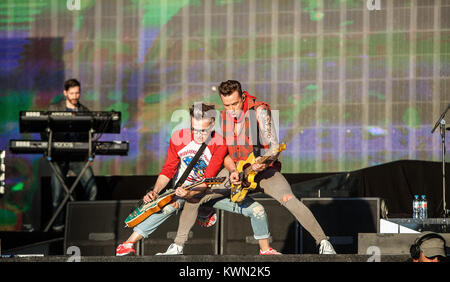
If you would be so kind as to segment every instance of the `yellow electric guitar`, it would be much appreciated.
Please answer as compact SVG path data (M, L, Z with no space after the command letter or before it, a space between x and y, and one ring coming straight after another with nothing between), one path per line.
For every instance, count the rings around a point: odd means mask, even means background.
M244 161L239 161L237 165L237 169L241 183L236 186L232 184L231 187L231 199L233 202L240 203L246 196L249 190L253 190L257 187L257 183L255 182L255 178L258 173L252 169L252 164L256 163L269 165L276 161L280 153L286 149L286 144L280 144L278 148L271 155L263 156L256 161L256 159L253 153L250 154L248 158Z

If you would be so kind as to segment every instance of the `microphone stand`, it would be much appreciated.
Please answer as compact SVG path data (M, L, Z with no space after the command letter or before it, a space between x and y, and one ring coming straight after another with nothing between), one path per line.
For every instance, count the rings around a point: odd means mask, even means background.
M436 123L431 133L435 133L434 132L438 126L440 126L440 130L442 146L441 150L442 168L442 182L443 188L442 186L443 196L443 217L446 218L448 214L448 212L446 206L446 181L445 162L446 148L445 144L446 122L444 118L447 112L450 108L450 104L449 104L446 109L441 115L439 119Z

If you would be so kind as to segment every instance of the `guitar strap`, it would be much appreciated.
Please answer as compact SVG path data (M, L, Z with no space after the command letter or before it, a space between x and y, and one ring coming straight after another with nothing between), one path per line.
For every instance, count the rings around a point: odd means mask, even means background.
M255 157L255 158L261 156L260 139L259 124L256 115L256 111L252 109L252 110L248 111L250 112L249 117L250 115L250 127L248 130L250 131L250 135L253 133L251 124L256 124L256 141L257 139L256 145L253 145L253 153Z
M173 189L175 189L182 185L187 178L190 172L194 166L197 162L207 145L211 138L214 133L214 131L213 131L208 138L201 146L194 157L191 161L181 177L174 187ZM138 203L137 205L138 207L142 205L144 202L142 198ZM146 193L147 193L154 188L154 186L147 188ZM133 207L130 211L130 214L134 209Z
M173 189L175 189L183 184L184 182L187 178L192 169L197 162L207 145L211 138L214 133L214 132L215 131L211 132L210 136L201 146L194 157L191 161L181 177L174 187ZM145 190L147 194L150 191L155 187L153 186L152 186ZM138 204L138 206L142 204L142 199Z
M188 176L191 171L199 159L206 147L212 137L214 133L215 132L211 132L210 136L208 138L201 146L194 157L191 161L181 177L180 178L174 187L174 189L178 188L179 187L184 183Z

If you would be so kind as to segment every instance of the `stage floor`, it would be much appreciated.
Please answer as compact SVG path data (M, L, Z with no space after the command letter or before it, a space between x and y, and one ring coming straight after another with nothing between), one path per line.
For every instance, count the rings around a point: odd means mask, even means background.
M262 262L272 262L276 263L281 262L287 262L291 263L296 262L362 262L373 261L374 257L370 255L343 254L330 255L303 254L305 255L278 255L274 256L244 255L190 255L168 256L126 256L122 257L108 256L83 256L79 258L80 262L151 262L159 263L162 262L171 263L231 263ZM44 256L42 257L22 257L0 258L0 262L69 262L77 259L72 256ZM410 255L381 255L379 262L405 262L409 259Z

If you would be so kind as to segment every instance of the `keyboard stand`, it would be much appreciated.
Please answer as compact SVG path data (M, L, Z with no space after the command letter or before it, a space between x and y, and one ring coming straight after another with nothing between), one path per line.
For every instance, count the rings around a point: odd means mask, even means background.
M48 137L49 135L46 157L49 162L50 166L65 190L66 194L64 198L59 205L57 209L48 223L43 232L48 232L48 231L58 216L61 212L65 205L68 200L74 201L72 194L78 183L90 164L92 163L94 158L94 154L92 148L92 135L94 134L94 130L91 128L88 133L88 138L89 138L88 142L89 146L88 155L88 159L85 164L82 170L70 188L68 188L65 182L64 178L57 170L52 160L52 153L51 151L53 139L53 133L51 129L47 127Z

